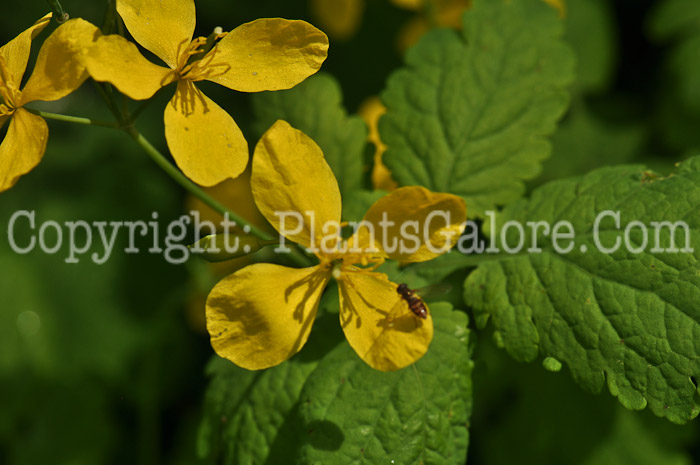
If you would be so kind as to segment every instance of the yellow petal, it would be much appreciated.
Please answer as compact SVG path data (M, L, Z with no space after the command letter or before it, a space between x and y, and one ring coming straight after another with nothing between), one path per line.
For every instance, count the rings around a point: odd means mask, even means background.
M402 8L416 11L423 7L424 0L390 0L391 3L398 7Z
M387 191L389 192L394 190L398 187L398 183L392 178L391 170L382 162L382 156L384 151L377 147L374 157L374 162L371 177L373 188Z
M381 141L378 127L379 119L388 111L381 101L377 96L372 96L363 101L358 109L358 113L364 120L368 127L368 140L378 147L382 146L385 150L386 146Z
M179 81L175 95L166 108L164 117L166 139L172 155L180 169L193 181L203 186L213 186L229 178L235 178L245 170L249 158L248 145L241 131L231 116L203 93L190 81Z
M7 67L8 75L7 77L17 89L21 83L23 75L27 65L30 53L31 42L49 23L52 15L49 13L36 22L36 23L9 42L0 48L0 59L4 60L5 66ZM0 81L4 79L0 76Z
M253 195L260 211L277 230L290 240L308 247L312 244L318 247L323 235L323 225L329 222L340 222L341 214L341 199L337 181L321 150L313 140L302 132L293 128L286 121L277 121L263 136L256 146L252 164L252 185ZM293 216L292 211L302 215L302 224ZM283 218L275 213L284 214L290 213Z
M409 48L416 44L423 35L430 29L430 25L428 21L425 17L416 15L416 16L410 19L400 28L397 39L398 48L401 52L405 52Z
M153 64L144 57L133 43L117 35L108 35L100 38L85 56L85 62L89 73L95 81L109 82L126 95L135 100L144 100L150 98L162 87L174 81L175 76L170 69Z
M376 273L362 273L345 271L338 282L340 293L340 320L348 342L362 360L375 369L383 371L393 371L407 366L415 362L425 354L433 337L433 323L429 310L426 320L417 316L410 310L407 302L400 297L396 290L397 286L389 281L384 274Z
M172 68L176 67L179 54L183 52L192 39L196 21L194 0L117 0L117 10L130 33L137 42L160 58Z
M382 156L388 147L381 141L378 127L378 123L381 116L386 113L386 108L377 96L369 98L363 102L358 110L358 114L363 117L369 129L369 133L368 138L375 146L374 162L371 175L373 188L389 191L395 190L398 186L397 182L392 179L391 172L382 161Z
M214 350L221 356L246 369L257 370L274 366L288 359L298 352L306 342L316 315L321 295L330 275L327 271L319 266L301 269L294 269L272 264L256 264L247 267L225 278L216 285L209 295L206 305L207 327Z
M77 18L68 21L57 28L46 40L40 49L34 69L22 92L22 104L37 100L51 101L60 99L76 90L88 77L83 58L85 53L101 35L100 30L95 26L84 20Z
M44 154L48 138L48 126L42 118L19 108L12 116L5 138L0 146L0 193L14 186L20 177L33 169L41 160Z
M362 221L370 223L372 227L362 226L350 243L364 249L372 248L371 238L374 237L374 247L378 248L383 256L405 262L419 262L429 260L444 253L455 245L465 225L466 217L466 207L462 198L451 194L435 193L418 186L400 188L375 202L370 208Z
M328 38L324 33L305 21L274 18L270 19L260 19L241 25L229 33L202 60L211 60L211 66L225 70L207 79L237 91L248 92L287 89L292 87L318 71L327 56Z
M335 39L344 40L348 39L355 35L360 25L365 7L365 0L312 0L311 5L310 4L312 13L317 19L321 28Z

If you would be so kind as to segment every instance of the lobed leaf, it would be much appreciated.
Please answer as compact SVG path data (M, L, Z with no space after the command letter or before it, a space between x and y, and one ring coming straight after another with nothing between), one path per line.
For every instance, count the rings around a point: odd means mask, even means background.
M392 74L382 98L388 109L380 121L381 138L389 148L383 158L397 181L403 185L422 185L436 192L449 192L463 196L469 207L470 216L483 216L485 211L518 199L525 191L523 181L534 177L540 172L540 162L549 155L550 145L545 137L554 132L557 121L567 109L568 95L564 89L573 79L573 53L562 40L563 24L554 9L539 0L476 0L464 17L463 33L447 30L433 30L406 54L406 67Z
M582 177L550 183L534 191L530 200L522 200L505 209L491 232L496 244L502 249L502 227L508 221L546 221L551 225L563 220L571 222L575 233L572 251L559 254L541 228L536 234L526 227L524 237L525 248L541 248L541 252L500 255L482 265L466 279L464 293L466 302L474 307L477 325L483 328L490 318L496 330L495 336L512 356L519 360L533 360L539 355L556 359L567 365L576 381L590 391L599 392L605 383L624 406L631 409L641 409L648 405L655 414L680 424L694 418L699 412L696 382L700 377L700 268L698 262L700 237L700 156L681 164L676 174L662 178L636 167L602 168ZM639 221L648 226L648 246L638 254L623 244L617 251L608 254L597 248L593 232L597 215L605 210L620 211L620 227L609 217L599 224L599 242L608 249L624 235L624 229L631 221ZM687 238L694 252L654 253L656 232L650 226L652 221L687 222L690 232ZM644 242L643 229L636 227L629 234L630 247L639 248ZM671 229L661 228L657 246L665 249L670 246ZM518 243L519 235L512 227L504 237L510 247ZM685 248L684 235L680 229L673 234L678 248Z
M305 383L316 367L321 356L341 337L336 314L317 319L309 342L301 353L292 359L273 368L261 371L249 371L238 367L227 360L216 357L211 361L207 371L212 380L207 390L204 405L205 418L200 426L198 441L198 455L212 463L237 464L289 463L285 458L296 449L299 424L297 412L300 393Z
M208 390L205 405L205 419L200 428L199 455L212 463L231 464L391 463L464 464L468 440L468 421L471 410L471 363L466 314L451 309L446 303L431 306L435 327L435 336L429 351L415 366L391 373L383 373L372 369L359 359L346 342L332 348L340 329L336 315L331 313L319 318L307 346L299 355L277 367L259 372L249 372L217 358L208 369L213 378Z
M306 427L302 432L301 463L365 464L386 463L407 464L411 463L463 465L468 443L468 423L471 410L471 363L466 314L452 310L449 304L435 304L431 306L435 328L435 337L427 354L413 366L393 373L381 373L368 367L355 355L347 344L342 344L324 358L306 384L301 395L300 415Z

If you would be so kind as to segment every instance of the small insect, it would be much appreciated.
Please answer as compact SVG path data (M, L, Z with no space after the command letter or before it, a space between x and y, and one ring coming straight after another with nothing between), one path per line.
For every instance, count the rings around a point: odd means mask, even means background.
M426 320L427 316L427 308L425 304L421 298L417 295L415 291L408 288L407 284L403 283L398 285L397 289L397 293L407 302L410 309L415 315Z

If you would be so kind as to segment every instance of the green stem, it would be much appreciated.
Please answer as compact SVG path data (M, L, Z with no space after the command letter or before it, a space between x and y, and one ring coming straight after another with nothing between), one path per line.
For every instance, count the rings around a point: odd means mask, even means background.
M249 224L237 214L231 211L215 199L207 194L184 175L171 163L141 134L134 127L127 127L126 131L146 152L152 159L160 167L179 184L191 193L196 196L211 208L223 216L227 215L232 220L241 225L248 225L252 234L263 240L270 240L271 236L254 226Z
M115 22L117 17L116 6L116 0L107 0L107 6L105 12L101 29L102 35L107 35L112 33L115 27Z
M34 114L42 117L46 119L50 119L73 123L87 125L106 127L117 129L120 127L117 123L98 120L91 119L89 118L77 117L47 112L23 107L28 111Z
M53 17L58 24L62 24L69 19L69 15L63 10L62 6L58 0L47 0L47 4L48 3L53 13Z
M141 146L152 159L159 166L180 185L208 206L226 218L235 221L240 227L249 227L249 232L270 245L278 244L278 241L274 239L267 233L251 224L210 196L186 177L171 163L141 134L132 126L125 128L128 134ZM293 249L290 258L297 264L303 266L307 266L311 263L309 259L298 251Z
M122 122L122 117L118 110L114 105L104 88L102 84L98 82L93 80L94 87L95 87L110 111L115 117L118 121Z
M92 125L124 130L139 144L155 163L163 169L171 178L204 203L224 217L234 221L240 226L249 228L249 232L265 242L265 246L279 244L279 242L264 231L249 223L237 214L220 203L191 181L184 175L171 163L141 134L131 125L124 125L122 115L117 112L117 119L122 123L115 123L51 113L37 110L26 109L32 113L45 118L86 125ZM309 258L297 249L292 249L290 256L291 260L298 265L307 266L311 264ZM109 103L111 99L104 93L105 100Z

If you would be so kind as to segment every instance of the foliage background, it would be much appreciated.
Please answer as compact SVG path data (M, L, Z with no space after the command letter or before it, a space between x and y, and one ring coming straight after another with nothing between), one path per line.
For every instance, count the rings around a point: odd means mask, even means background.
M77 265L64 264L65 254L18 256L11 251L3 232L0 247L0 464L83 464L106 463L178 464L197 463L196 442L208 380L204 372L212 353L203 325L201 294L208 284L195 281L197 263L174 267L158 255L117 253L102 267L84 259ZM700 109L687 94L683 76L700 74L700 61L677 59L686 37L654 23L655 10L663 0L569 0L566 36L580 59L570 109L553 138L554 154L530 188L547 180L583 173L605 164L642 162L666 174L674 164L700 148ZM694 423L678 427L645 412L626 412L607 392L595 397L581 390L565 373L549 373L536 364L518 364L491 344L486 331L476 339L473 413L470 423L469 463L688 464L700 458L700 447ZM86 128L50 121L50 143L43 163L0 198L0 225L4 229L12 213L19 209L37 210L38 220L146 220L157 210L163 224L183 213L185 194L142 153L126 135L99 128ZM403 63L395 41L401 27L413 14L381 0L369 0L359 32L350 41L331 41L331 52L323 69L338 80L347 110L353 114L364 99L381 92L390 73ZM323 28L310 14L307 1L220 2L201 0L197 2L197 33L204 35L220 24L225 30L258 17L303 18ZM0 6L0 44L8 41L48 11L45 2L36 0ZM204 85L206 94L234 115L252 145L258 135L250 96ZM109 118L100 100L88 82L77 94L43 108L75 115ZM160 95L139 120L139 128L165 152L160 111L167 96ZM101 24L104 3L84 0L65 0L62 5L70 14ZM29 310L39 315L42 323L37 333L22 326L20 315ZM461 284L464 273L448 278ZM125 248L124 236L114 249Z

